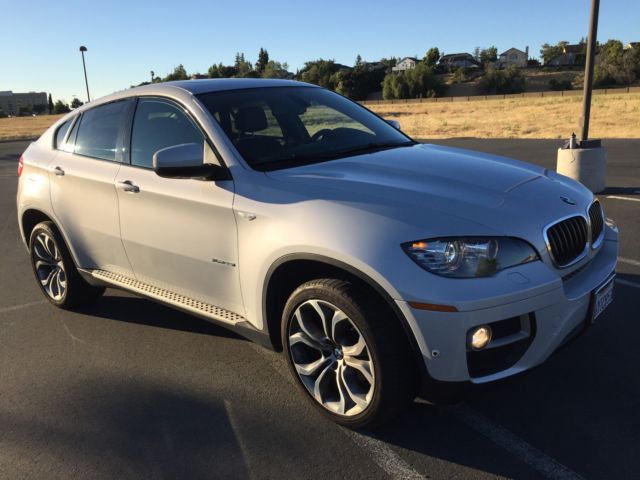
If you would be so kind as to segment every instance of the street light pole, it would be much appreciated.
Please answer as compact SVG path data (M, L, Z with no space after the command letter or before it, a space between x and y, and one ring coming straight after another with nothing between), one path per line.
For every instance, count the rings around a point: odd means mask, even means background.
M599 10L599 0L591 0L590 23L587 47L583 94L583 110L581 132L581 141L585 141L588 139L592 88L595 52L596 48L597 30Z
M88 50L85 46L81 46L79 49L80 53L81 51L85 80L87 95L87 101L90 102L90 97L88 84L86 68L84 56L84 52Z

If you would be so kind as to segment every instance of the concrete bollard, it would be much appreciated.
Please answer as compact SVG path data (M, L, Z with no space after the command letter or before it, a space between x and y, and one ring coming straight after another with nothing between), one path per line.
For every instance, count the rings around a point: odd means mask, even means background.
M606 149L602 146L591 148L562 148L558 149L557 160L557 171L558 173L569 177L583 184L594 193L601 193L605 188Z

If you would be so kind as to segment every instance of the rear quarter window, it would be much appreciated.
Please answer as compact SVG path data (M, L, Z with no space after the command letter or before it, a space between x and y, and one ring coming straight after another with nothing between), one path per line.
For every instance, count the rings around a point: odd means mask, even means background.
M54 144L54 148L59 150L63 149L64 141L66 135L69 129L75 118L75 116L62 124L57 130L55 136Z

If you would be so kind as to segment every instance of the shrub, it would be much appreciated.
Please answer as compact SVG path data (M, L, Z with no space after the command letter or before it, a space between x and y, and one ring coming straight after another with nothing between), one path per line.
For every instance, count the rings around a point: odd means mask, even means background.
M524 91L524 79L515 65L510 65L506 70L497 70L492 67L488 67L485 74L480 80L478 86L479 92L483 94L503 94L520 93Z
M573 86L571 81L567 79L563 80L551 79L548 84L549 84L550 89L556 91L566 90L570 90L574 87Z

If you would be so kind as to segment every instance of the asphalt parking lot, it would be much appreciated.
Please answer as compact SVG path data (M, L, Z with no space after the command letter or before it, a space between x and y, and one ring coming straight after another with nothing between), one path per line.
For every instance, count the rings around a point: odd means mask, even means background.
M323 478L587 478L638 478L640 470L640 229L640 140L608 140L607 191L601 197L607 215L617 220L622 236L615 299L605 318L534 371L491 385L472 389L461 404L437 407L419 401L395 422L374 433L354 433L321 419L294 388L282 358L205 321L112 289L95 305L77 313L57 310L45 302L32 276L28 257L19 237L15 209L17 159L27 142L0 143L0 478ZM559 141L458 139L437 142L511 156L553 168Z

